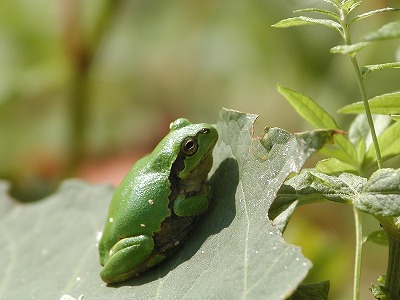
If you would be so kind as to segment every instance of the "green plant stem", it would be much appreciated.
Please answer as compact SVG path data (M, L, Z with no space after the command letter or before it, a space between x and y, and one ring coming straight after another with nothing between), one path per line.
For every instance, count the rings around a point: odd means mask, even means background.
M388 235L389 248L388 267L386 275L385 286L386 290L390 296L390 299L400 299L400 239L396 236Z
M388 264L387 269L385 283L386 292L390 295L390 299L400 299L400 232L398 227L393 223L393 219L391 217L387 217L375 216L384 228L388 238L389 246Z
M356 74L358 84L361 97L364 107L367 118L375 151L378 167L379 169L382 168L382 158L378 141L374 124L366 93L364 82L361 73L356 55L357 54L349 54L353 68ZM341 8L340 15L340 21L343 31L343 37L347 46L352 44L347 17L347 11Z
M354 55L350 57L350 58L357 77L358 84L361 96L364 106L364 107L371 133L371 135L375 151L378 167L380 170L383 166L381 153L375 128L370 108L366 94L364 83L356 56L357 55Z
M362 257L363 245L362 226L361 213L354 207L353 206L353 210L355 222L356 244L355 256L354 271L353 297L354 300L359 300L360 298L360 287L361 267Z

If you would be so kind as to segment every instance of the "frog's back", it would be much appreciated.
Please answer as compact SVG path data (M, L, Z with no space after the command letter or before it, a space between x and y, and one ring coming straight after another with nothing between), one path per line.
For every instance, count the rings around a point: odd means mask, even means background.
M102 238L99 244L99 248L101 252L108 252L111 247L122 238L130 236L145 234L153 235L153 233L159 231L162 221L166 218L171 215L169 206L170 184L169 178L170 172L167 168L161 168L160 157L152 156L153 153L148 156L138 160L117 188L112 198Z

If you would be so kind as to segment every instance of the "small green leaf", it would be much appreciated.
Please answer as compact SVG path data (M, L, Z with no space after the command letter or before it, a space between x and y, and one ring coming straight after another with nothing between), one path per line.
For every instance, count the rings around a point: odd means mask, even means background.
M389 300L391 299L389 295L388 294L387 289L382 285L371 284L371 288L370 289L372 294L375 299L384 300Z
M373 98L368 101L372 113L377 114L398 114L400 111L400 92L394 92L392 93L384 94ZM338 110L339 113L348 114L359 114L365 112L363 102L357 102L343 107Z
M358 114L350 126L348 136L350 141L355 145L357 145L357 151L360 163L364 160L364 155L367 150L370 146L373 143L367 118L365 114ZM376 135L379 137L392 123L390 117L386 115L373 115L373 119L375 126Z
M370 178L364 186L361 193L354 198L354 204L356 208L361 211L372 215L387 216L400 216L400 169L397 170L393 169L380 169L372 174Z
M369 234L365 239L364 243L370 241L380 245L388 245L388 240L386 232L382 229L380 229Z
M371 43L365 42L362 42L358 43L350 45L339 45L334 47L330 49L330 52L336 54L346 54L353 55L364 48L370 44Z
M337 174L345 172L347 173L351 173L356 175L358 174L357 170L355 170L353 166L337 159L335 158L327 158L329 159L324 159L318 162L316 166L316 170L319 172L327 174Z
M392 22L382 26L381 28L364 36L362 40L364 41L368 41L368 42L385 40L399 38L400 36L400 21L395 21L397 22Z
M356 2L352 1L354 2L348 9L348 11L349 13L361 5L362 1L358 1Z
M369 17L374 15L378 13L385 12L399 11L399 9L398 8L394 8L386 7L388 8L383 8L372 11L367 12L359 15L354 18L349 22L350 24L353 22Z
M378 138L378 142L381 149L381 153L383 161L387 160L400 154L400 123L396 122L389 127L384 131L382 133ZM375 165L376 161L375 151L373 145L370 146L365 156L363 164L365 167L367 169Z
M316 128L322 128L339 129L339 128L332 116L331 116L320 106L312 99L302 94L290 89L278 85L278 90L287 100L296 111L301 116L312 125ZM357 161L357 154L353 144L346 138L341 135L336 135L334 139L335 143L344 155L342 155L339 153L332 153L337 158L351 164Z
M399 122L400 122L400 114L392 114L391 117L394 121Z
M322 0L325 2L330 4L339 11L340 11L340 6L336 3L330 0Z
M296 111L307 121L316 128L324 128L339 129L337 124L333 117L329 114L311 98L288 88L278 86L278 90L287 100Z
M322 25L337 30L342 36L342 32L341 25L337 22L332 20L326 19L319 19L302 16L298 17L295 17L282 20L272 25L272 27L281 28L285 28L298 26L309 25Z
M361 68L362 77L365 78L367 74L371 73L372 72L380 70L389 69L400 68L400 62L395 62L391 63L388 63L371 65L367 65Z
M314 8L307 8L303 9L295 10L294 13L305 12L312 12L321 13L329 16L337 20L341 20L340 19L339 15L331 11L322 9Z

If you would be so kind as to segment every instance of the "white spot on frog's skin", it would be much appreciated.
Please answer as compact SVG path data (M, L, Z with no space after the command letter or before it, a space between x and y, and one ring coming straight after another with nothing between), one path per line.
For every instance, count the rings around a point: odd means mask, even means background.
M113 217L109 218L109 222L112 223L113 222L113 218L111 218Z
M155 202L151 199L147 201L150 203L148 204L153 205L154 203Z
M147 225L143 224L140 224L141 227L145 227Z
M96 235L96 240L99 241L100 241L100 240L102 236L102 232L97 232Z
M113 250L111 248L109 251L109 255L112 256L113 254Z

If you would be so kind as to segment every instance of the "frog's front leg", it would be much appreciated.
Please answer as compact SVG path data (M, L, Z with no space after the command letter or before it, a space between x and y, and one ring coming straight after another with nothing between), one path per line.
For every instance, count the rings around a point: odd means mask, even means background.
M120 240L111 248L109 257L106 261L103 268L100 273L101 278L107 283L111 283L123 281L138 273L138 267L142 266L145 261L149 258L154 248L154 242L152 237L148 235L138 235L140 236L128 237Z
M173 207L174 213L178 216L184 217L185 216L194 216L199 214L207 210L209 203L209 199L207 195L205 194L202 194L198 195L189 197L185 197L185 195L178 195L174 202Z

